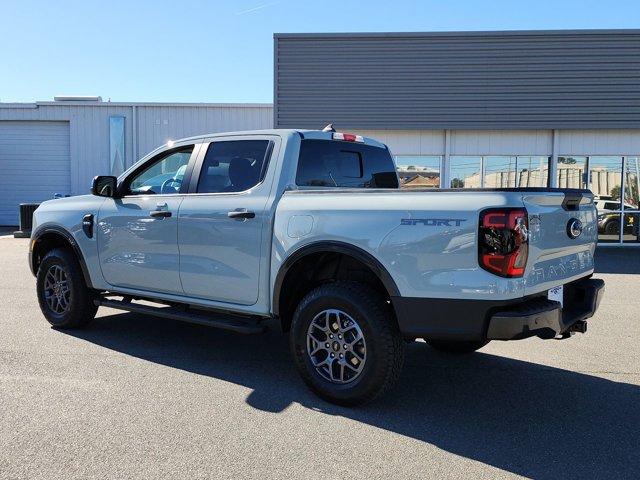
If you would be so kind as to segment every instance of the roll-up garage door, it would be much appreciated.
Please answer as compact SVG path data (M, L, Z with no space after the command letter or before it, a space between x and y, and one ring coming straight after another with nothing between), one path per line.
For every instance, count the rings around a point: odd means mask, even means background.
M18 225L18 204L23 203L36 203L53 198L55 193L70 194L70 167L69 122L31 121L0 121L0 225Z

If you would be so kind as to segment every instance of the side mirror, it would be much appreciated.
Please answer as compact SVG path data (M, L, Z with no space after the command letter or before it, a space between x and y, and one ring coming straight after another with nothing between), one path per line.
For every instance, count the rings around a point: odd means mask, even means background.
M117 186L117 178L114 176L95 176L92 183L91 193L96 196L109 197L113 198L116 196Z

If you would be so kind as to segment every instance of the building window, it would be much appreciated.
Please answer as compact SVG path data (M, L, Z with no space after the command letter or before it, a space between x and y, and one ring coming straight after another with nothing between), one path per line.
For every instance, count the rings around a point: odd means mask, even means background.
M557 186L560 188L586 188L586 170L587 172L586 163L587 157L579 156L559 156L557 166Z
M124 172L126 163L125 154L125 117L121 116L111 116L109 119L109 132L110 146L109 150L110 154L110 171L112 175L118 176Z
M396 165L401 188L439 188L441 184L441 167L442 157L438 156L395 156Z
M482 185L482 178L481 174L482 168L482 157L460 156L452 156L450 159L450 188L480 188Z
M622 157L599 157L593 156L587 158L588 172L587 179L589 188L596 198L596 204L598 211L598 242L603 243L620 243L620 224L622 212L622 171L623 161Z
M622 180L622 157L588 157L589 175L589 188L596 197L614 200L618 203L618 209L620 209Z
M600 243L635 243L639 242L640 208L638 194L639 188L638 157L600 156L587 157L589 188L594 194L598 211L598 239Z
M517 156L517 186L522 188L529 187L547 187L549 180L549 157L543 156Z
M623 195L624 200L623 205L623 230L622 239L623 243L640 243L640 170L639 157L624 157L623 162L623 169L624 173L623 182Z
M546 187L548 183L549 158L545 156L451 156L450 161L450 188L505 188L528 187Z
M635 243L639 242L640 204L638 196L640 175L638 169L638 157L608 156L559 156L558 161L557 176L559 188L587 188L593 192L598 213L598 242L605 244Z
M490 156L483 158L484 174L484 179L483 188L513 188L517 186L516 171L516 156Z

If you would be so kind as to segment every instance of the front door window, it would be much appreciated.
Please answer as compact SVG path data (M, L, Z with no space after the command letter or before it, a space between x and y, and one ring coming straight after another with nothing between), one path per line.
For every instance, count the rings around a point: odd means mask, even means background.
M153 162L131 177L128 181L128 195L171 194L179 193L190 157L193 150L193 146L187 146L160 156L160 158Z

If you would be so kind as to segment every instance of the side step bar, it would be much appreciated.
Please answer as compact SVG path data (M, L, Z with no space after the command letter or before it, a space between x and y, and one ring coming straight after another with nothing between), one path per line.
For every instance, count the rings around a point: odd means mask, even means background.
M145 314L202 325L204 325L245 334L256 334L265 332L265 327L256 321L246 317L235 316L230 314L212 313L193 310L189 310L184 307L175 306L159 307L137 304L127 300L116 300L105 298L101 298L94 301L95 305L138 313Z

